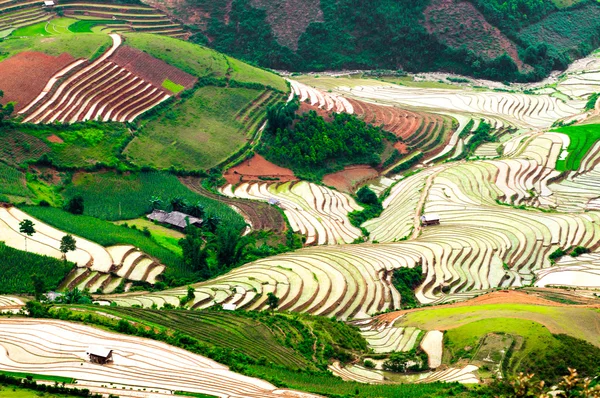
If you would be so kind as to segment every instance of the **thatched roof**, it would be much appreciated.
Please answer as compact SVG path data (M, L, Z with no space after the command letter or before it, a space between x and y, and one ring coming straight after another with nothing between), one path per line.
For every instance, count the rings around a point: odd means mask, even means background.
M203 220L178 211L168 212L161 210L155 210L146 217L149 219L155 221L172 225L181 228L185 228L187 225L186 218L188 219L190 225L202 225Z

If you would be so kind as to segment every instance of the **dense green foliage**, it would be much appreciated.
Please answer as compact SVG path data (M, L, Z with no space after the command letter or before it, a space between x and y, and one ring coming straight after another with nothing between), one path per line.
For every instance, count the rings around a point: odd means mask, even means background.
M38 275L43 275L44 282L46 290L55 290L64 278L74 266L74 264L50 257L43 256L14 249L0 242L0 294L33 294L35 291L31 276Z
M199 8L211 15L206 33L198 32L192 39L248 61L272 68L300 71L310 71L332 69L384 69L395 70L401 67L407 71L418 72L442 69L459 73L502 80L529 80L540 79L554 69L564 68L573 57L586 55L597 46L600 39L596 11L600 11L600 7L591 0L581 2L571 7L559 9L552 0L471 0L487 20L517 45L520 58L534 67L530 69L519 71L514 61L504 54L493 60L470 49L469 45L453 48L443 44L433 35L429 33L424 25L424 10L431 3L427 0L400 2L389 0L378 0L374 4L347 0L322 0L319 5L323 21L310 23L298 40L297 51L280 45L269 23L285 23L285 17L271 18L264 9L258 7L249 0L235 0L228 7L226 1L186 0L190 6ZM567 43L552 39L559 33L568 38ZM465 19L454 22L458 24L470 24L469 15L465 15ZM559 31L554 36L546 37L547 32Z
M537 352L535 356L531 356L525 357L518 363L513 364L515 372L522 371L528 373L533 373L540 379L552 383L556 383L560 381L563 375L568 374L568 367L575 368L582 377L594 377L600 374L600 366L598 359L600 356L600 348L585 341L563 334L553 335L555 340L553 345L547 349Z
M567 148L568 154L565 160L557 160L556 167L557 171L568 171L577 170L580 166L583 159L588 153L592 147L600 138L600 124L589 124L591 125L570 126L559 128L554 131L568 135L570 140L569 147Z
M327 121L313 111L295 117L295 112L298 106L296 101L276 108L270 108L268 112L268 127L264 135L260 151L267 159L275 163L292 169L296 175L308 180L320 180L324 174L341 169L344 165L353 164L365 164L378 165L381 161L381 154L384 149L384 139L385 135L381 128L372 126L352 115L344 113L331 115L331 121Z
M399 268L394 271L392 281L393 285L397 289L401 296L401 308L411 308L419 306L419 302L415 296L414 291L421 283L424 277L421 265L413 268Z
M408 371L422 371L428 369L428 357L426 353L420 349L414 348L408 351L393 352L390 356L383 364L383 368L388 371L405 373Z
M356 195L357 202L363 206L363 210L356 210L348 213L348 218L353 226L360 228L363 223L370 219L379 217L383 211L383 207L380 202L380 201L375 192L366 186L362 186L357 192L357 197ZM368 234L365 228L362 233Z
M172 210L170 204L172 200L185 201L191 204L203 206L205 217L217 217L222 221L235 228L241 230L245 224L243 218L229 207L224 204L191 191L174 176L166 173L159 172L125 173L106 172L91 174L79 174L74 178L72 183L65 191L65 197L69 199L79 195L83 197L85 205L84 214L107 220L117 220L138 218L152 211L152 199L160 201L159 209ZM182 211L186 209L175 209Z

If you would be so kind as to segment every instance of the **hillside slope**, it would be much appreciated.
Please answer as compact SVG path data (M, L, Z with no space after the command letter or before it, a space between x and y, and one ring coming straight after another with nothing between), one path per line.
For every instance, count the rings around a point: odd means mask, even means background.
M502 80L537 80L547 75L551 70L565 68L569 61L587 54L598 45L600 37L595 16L600 10L598 3L588 0L573 1L537 0L484 1L480 0L420 0L409 2L382 0L366 3L343 0L304 1L300 2L265 0L144 0L149 4L163 10L182 22L198 29L191 39L246 60L272 68L299 71L335 69L402 69L408 71L444 70ZM572 31L565 27L577 25ZM565 39L552 40L559 36Z

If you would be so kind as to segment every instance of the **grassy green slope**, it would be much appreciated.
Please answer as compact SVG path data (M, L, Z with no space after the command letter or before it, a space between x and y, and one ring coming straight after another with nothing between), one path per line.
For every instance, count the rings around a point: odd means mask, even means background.
M66 52L77 58L90 58L97 53L99 49L109 46L111 42L110 36L103 34L87 34L77 36L76 40L70 35L59 35L48 37L35 36L20 38L13 38L0 42L0 61L18 53L26 51L38 51L49 55L56 56Z
M211 167L222 161L246 143L247 138L243 122L236 118L237 113L243 109L262 94L261 90L245 88L232 88L208 86L197 89L193 96L144 125L142 132L127 146L125 153L132 162L139 165L148 165L159 168L168 168L172 166L183 169L194 170Z
M409 313L399 322L404 326L415 326L425 330L438 329L449 329L465 325L474 320L500 318L515 318L532 321L545 325L554 333L565 333L577 338L586 340L600 347L600 340L598 340L598 332L594 326L600 322L600 312L593 309L558 306L529 305L524 304L490 304L486 305L464 306L431 309Z

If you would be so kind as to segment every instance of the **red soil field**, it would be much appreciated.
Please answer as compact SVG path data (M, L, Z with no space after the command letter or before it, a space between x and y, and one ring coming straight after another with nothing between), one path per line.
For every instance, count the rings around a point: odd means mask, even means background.
M4 96L1 100L3 104L10 102L16 102L15 111L19 111L38 96L52 76L75 60L70 54L66 53L56 57L37 52L22 52L5 60L0 63L0 90L4 91Z
M183 86L187 89L191 89L197 81L195 77L144 52L127 46L121 46L108 60L118 65L137 76L149 82L167 92L162 86L163 82L168 79L175 83Z
M297 180L292 171L289 169L278 166L268 161L260 155L256 154L251 158L242 162L238 165L231 168L224 174L224 178L231 184L236 184L242 181L261 181L260 177L278 178L278 181L293 181Z
M47 137L47 140L52 143L63 143L64 141L59 137L53 134Z
M376 177L380 174L373 167L366 165L357 165L355 166L347 166L344 170L323 176L323 182L325 185L333 187L340 191L350 193L360 184Z

